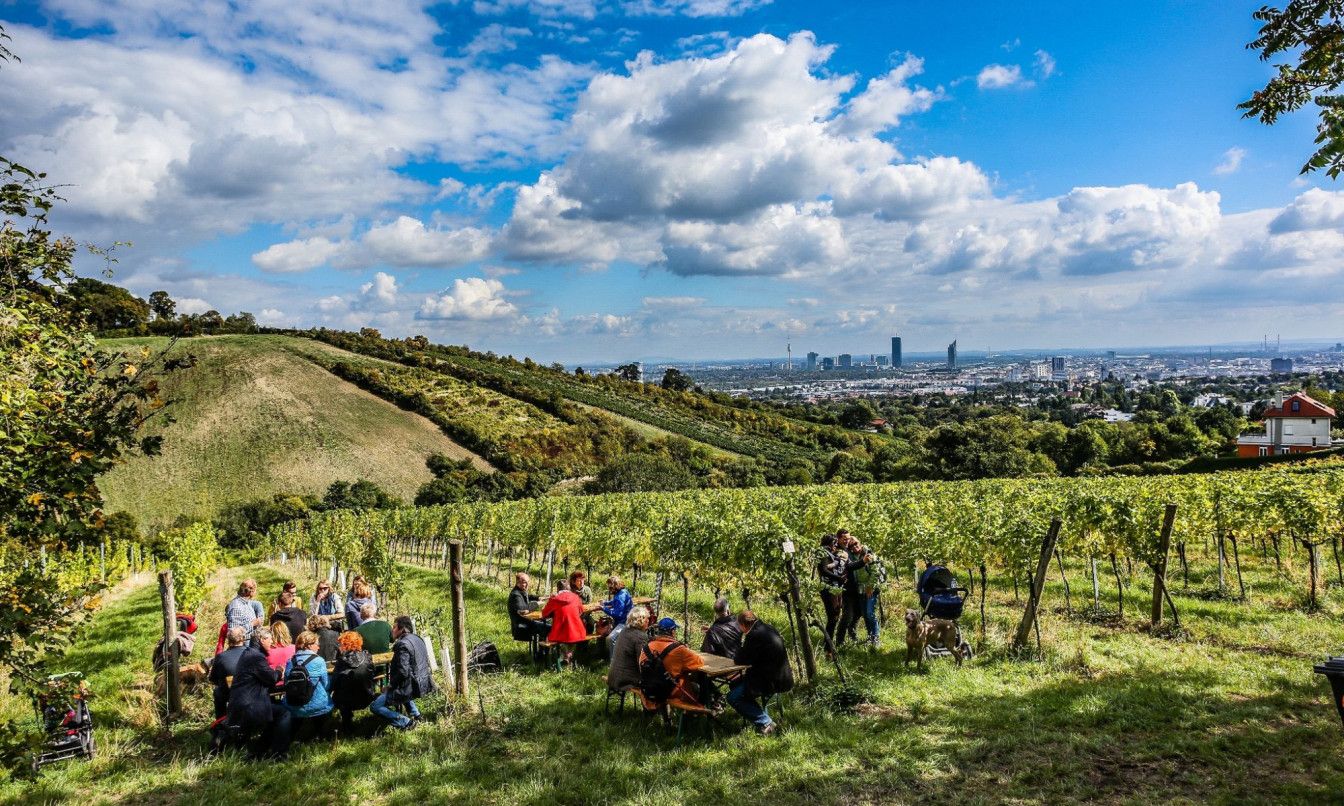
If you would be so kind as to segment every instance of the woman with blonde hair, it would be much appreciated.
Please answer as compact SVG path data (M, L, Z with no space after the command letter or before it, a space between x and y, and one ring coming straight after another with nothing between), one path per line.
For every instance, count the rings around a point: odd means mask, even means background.
M269 630L273 645L267 652L268 665L276 669L283 669L296 653L288 626L282 621L276 621L271 626Z
M345 625L347 629L355 629L363 623L364 619L361 615L361 610L365 604L375 604L372 588L363 576L356 576L353 583L345 608Z

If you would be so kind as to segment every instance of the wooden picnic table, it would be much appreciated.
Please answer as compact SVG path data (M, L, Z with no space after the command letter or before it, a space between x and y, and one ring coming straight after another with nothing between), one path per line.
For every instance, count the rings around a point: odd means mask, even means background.
M737 664L731 659L707 653L696 652L704 665L699 671L709 677L719 679L729 677L748 670L751 666Z

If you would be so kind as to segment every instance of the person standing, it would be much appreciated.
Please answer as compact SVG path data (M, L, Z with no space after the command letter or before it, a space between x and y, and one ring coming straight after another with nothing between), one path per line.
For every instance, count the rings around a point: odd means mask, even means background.
M284 621L290 636L297 636L306 629L308 615L298 604L297 594L293 591L286 589L281 592L270 613L269 620L272 625L280 621Z
M848 555L843 565L844 578L842 600L842 614L836 637L836 646L842 645L846 640L857 641L857 624L863 611L863 599L856 573L864 564L864 550L857 540L845 529L840 529L836 536L836 546Z
M761 701L767 701L774 694L790 691L795 685L783 638L775 628L761 621L748 609L738 614L738 623L743 635L743 645L734 658L736 664L749 666L745 673L732 687L727 698L730 705L741 715L756 726L757 731L763 735L775 733L776 726Z
M837 552L835 535L827 534L821 539L816 570L821 587L821 597L826 618L824 631L828 641L826 651L829 657L836 642L836 631L841 619L845 579L843 570L844 562Z
M393 659L389 670L387 689L370 704L371 711L389 721L393 726L403 730L413 729L420 722L421 714L415 702L417 698L433 693L436 689L432 679L427 648L422 639L414 633L413 623L409 616L401 615L396 618L392 628L395 641L393 645ZM397 706L405 706L409 713L409 717L394 710Z
M236 597L228 602L225 609L225 620L229 628L238 627L244 631L245 640L251 640L255 629L263 625L265 615L263 605L255 599L258 584L252 579L247 579L239 584Z
M868 636L868 642L873 648L880 644L880 626L878 616L881 591L887 580L885 567L873 551L867 550L864 556L864 564L855 571L862 603L862 612Z

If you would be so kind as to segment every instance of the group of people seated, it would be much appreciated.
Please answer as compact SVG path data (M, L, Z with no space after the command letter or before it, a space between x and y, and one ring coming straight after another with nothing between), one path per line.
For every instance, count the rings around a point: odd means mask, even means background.
M720 597L714 604L715 620L708 626L698 652L675 638L682 626L667 616L653 623L649 607L633 604L633 597L620 578L613 575L606 580L609 598L594 608L584 608L592 601L583 572L576 572L557 584L557 590L542 607L538 599L530 595L531 579L526 573L518 573L507 604L513 638L529 642L539 638L562 648L572 663L573 645L605 632L610 662L607 684L612 691L638 690L646 710L660 710L670 701L683 705L704 707L716 713L724 708L716 680L728 682L727 703L765 735L776 731L765 704L774 695L792 690L794 680L781 633L748 610L734 613L728 600ZM730 659L734 666L747 667L723 677L712 677L704 672L707 654ZM666 685L656 685L656 679L666 680Z
M340 598L327 582L319 583L313 599L315 614L304 612L295 582L286 582L270 610L268 626L263 626L264 608L255 600L257 585L252 579L241 582L237 596L226 605L223 643L210 663L208 677L213 687L215 723L212 727L212 752L217 752L230 742L249 745L253 757L284 758L296 737L322 738L330 735L328 720L333 711L339 712L342 733L350 730L355 713L366 708L402 731L415 728L421 715L414 700L435 691L428 649L409 616L397 616L391 624L379 617L369 584L358 576L346 602L357 604L355 611L340 608ZM392 653L381 692L372 656ZM332 625L350 626L353 618L355 626L340 633Z

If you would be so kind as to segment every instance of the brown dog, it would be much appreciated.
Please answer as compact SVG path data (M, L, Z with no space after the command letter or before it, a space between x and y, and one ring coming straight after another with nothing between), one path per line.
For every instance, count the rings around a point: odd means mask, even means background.
M917 669L922 671L922 662L926 645L931 642L939 644L950 649L954 656L958 667L963 664L963 651L957 640L957 630L954 622L942 619L924 619L918 610L908 609L905 616L905 621L907 626L906 637L907 652L905 662L907 668L911 659L917 660Z

